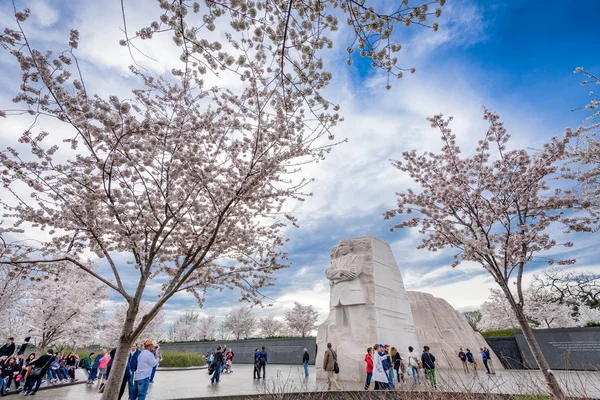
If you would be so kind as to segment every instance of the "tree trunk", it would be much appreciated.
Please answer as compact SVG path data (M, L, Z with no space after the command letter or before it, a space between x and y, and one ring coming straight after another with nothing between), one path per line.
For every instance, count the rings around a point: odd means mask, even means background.
M138 311L133 312L131 305L130 305L125 322L123 326L116 353L111 368L109 378L106 384L101 400L117 400L126 368L130 349L135 339L132 335L136 316Z
M508 287L501 286L514 311L522 331L524 337L536 361L546 380L551 396L556 399L565 399L565 396L555 376L549 366L545 358L537 341L534 336L532 328L527 320L522 308L519 304L517 304Z

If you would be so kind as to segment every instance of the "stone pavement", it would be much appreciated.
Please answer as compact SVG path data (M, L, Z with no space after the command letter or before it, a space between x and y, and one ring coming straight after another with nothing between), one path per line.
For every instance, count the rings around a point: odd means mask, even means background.
M271 393L326 390L326 381L315 380L315 366L309 368L309 378L303 378L302 366L267 365L267 380L252 380L252 365L234 365L234 372L230 374L223 374L220 384L211 384L206 370L178 371L158 371L147 397L148 400L179 399ZM476 376L453 370L439 370L438 375L438 388L445 391L491 393L523 394L528 393L545 393L545 386L540 371L510 370L501 371L496 375L489 375L479 372ZM555 371L557 377L570 396L593 398L600 398L600 372ZM80 385L66 386L38 392L36 398L40 400L98 400L101 396L97 391L97 386ZM409 377L406 384L400 385L403 390L431 390L425 384L415 385ZM363 385L357 382L340 382L346 390L361 390Z

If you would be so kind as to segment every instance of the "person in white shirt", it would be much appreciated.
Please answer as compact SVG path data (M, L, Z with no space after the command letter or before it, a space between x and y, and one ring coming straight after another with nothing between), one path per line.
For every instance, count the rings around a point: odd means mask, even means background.
M144 343L144 350L139 355L137 359L137 368L135 372L133 389L133 393L130 393L130 399L135 400L145 400L148 390L150 382L150 378L153 368L158 365L160 356L155 356L152 351L153 349L153 344L151 340L146 340Z

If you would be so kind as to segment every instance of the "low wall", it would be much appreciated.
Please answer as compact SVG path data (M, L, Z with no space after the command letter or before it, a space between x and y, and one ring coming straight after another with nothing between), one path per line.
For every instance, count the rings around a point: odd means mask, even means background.
M534 335L551 369L560 370L590 370L595 371L600 369L600 327L591 327L587 328L566 328L534 330ZM537 365L521 331L514 331L514 337L506 337L486 338L487 342L498 356L505 368L516 369L537 369Z
M268 354L269 363L278 364L302 364L303 348L308 350L310 358L310 364L314 365L316 357L316 339L313 337L305 338L257 339L225 341L201 342L165 343L161 345L161 350L166 351L189 352L205 354L210 351L214 351L216 347L225 345L229 348L232 348L234 353L234 363L251 364L254 362L254 353L255 349L265 347Z
M534 330L534 335L551 369L562 370L560 369L577 370L596 370L600 369L600 327L590 327L588 328L567 328ZM515 338L520 349L525 366L529 368L537 368L536 363L521 331L515 331Z
M521 353L515 337L492 337L485 339L489 346L494 352L505 369L523 369L524 367Z

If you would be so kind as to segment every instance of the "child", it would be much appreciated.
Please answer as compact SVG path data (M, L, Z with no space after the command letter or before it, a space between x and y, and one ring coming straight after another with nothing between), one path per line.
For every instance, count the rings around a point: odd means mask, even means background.
M364 390L369 390L372 377L373 369L374 368L372 356L373 354L373 350L370 346L367 350L367 354L365 356L364 360L366 363L366 372L367 374L365 386Z

